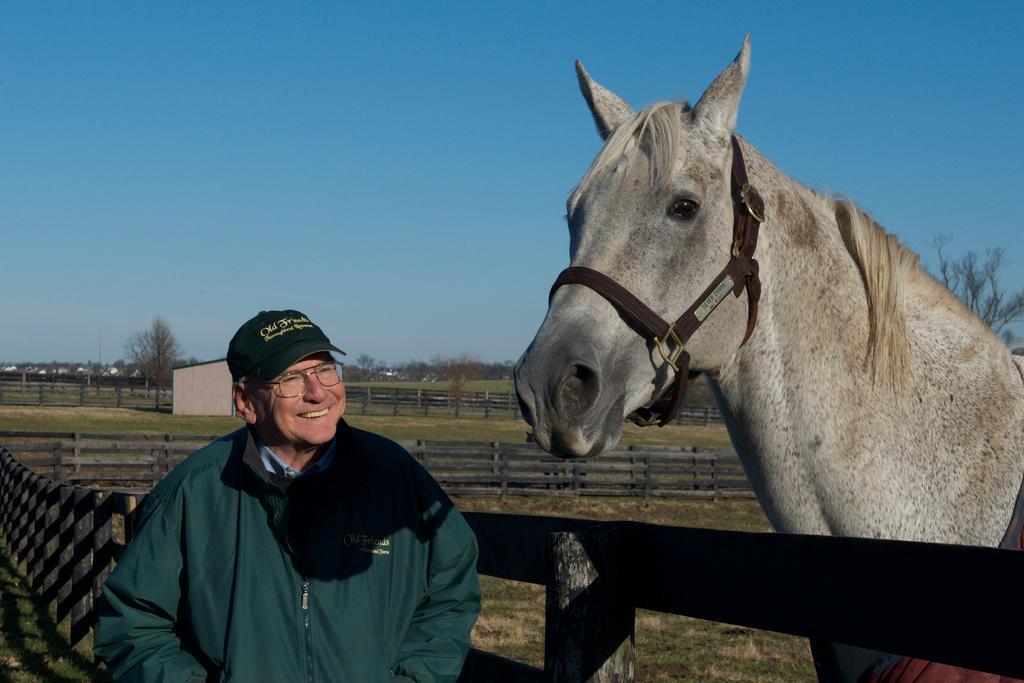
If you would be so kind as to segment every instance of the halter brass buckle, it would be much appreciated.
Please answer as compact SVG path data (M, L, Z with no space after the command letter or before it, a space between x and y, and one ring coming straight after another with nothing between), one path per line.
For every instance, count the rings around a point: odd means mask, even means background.
M665 362L678 374L679 372L677 361L685 349L682 341L675 332L674 325L669 327L668 332L668 336L677 346L675 353L668 353L665 348L663 341L656 336L653 339L660 354Z
M756 188L749 183L744 183L740 190L740 199L750 216L754 218L759 223L764 223L764 203L762 198Z

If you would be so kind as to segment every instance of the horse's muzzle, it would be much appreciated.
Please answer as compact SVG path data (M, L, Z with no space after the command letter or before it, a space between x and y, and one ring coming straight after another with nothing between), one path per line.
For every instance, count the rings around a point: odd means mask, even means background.
M533 427L534 438L544 450L562 457L574 457L596 455L617 442L622 426L622 398L608 400L599 363L579 358L567 358L561 354L535 354L528 350L516 366L515 379L517 395L524 417Z

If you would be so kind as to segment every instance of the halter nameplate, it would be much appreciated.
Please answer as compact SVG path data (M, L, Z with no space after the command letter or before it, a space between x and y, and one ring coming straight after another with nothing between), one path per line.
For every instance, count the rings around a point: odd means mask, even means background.
M756 324L760 287L757 261L753 258L760 224L764 221L765 211L764 201L757 190L749 183L738 139L732 135L733 159L731 176L734 206L733 240L730 260L708 287L675 323L668 323L619 283L598 271L580 266L571 266L562 271L550 289L549 300L561 285L576 284L588 287L606 299L632 323L641 329L654 344L665 362L675 373L673 383L649 404L636 410L628 418L640 426L655 424L663 426L671 421L682 401L689 372L690 357L685 348L686 342L731 291L738 297L745 288L748 296L748 324L741 346L748 340ZM675 343L676 349L668 349L666 343L670 339Z
M707 317L721 302L729 292L733 290L735 283L731 276L727 276L701 305L695 310L694 314L698 321L703 322Z

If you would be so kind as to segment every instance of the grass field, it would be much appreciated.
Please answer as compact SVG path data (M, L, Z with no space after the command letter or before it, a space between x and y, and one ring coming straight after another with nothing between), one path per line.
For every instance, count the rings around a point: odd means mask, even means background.
M20 407L0 405L0 430L51 431L94 433L133 433L207 435L214 436L228 433L242 426L242 421L233 417L193 417L127 409L99 408ZM396 440L412 439L523 442L530 428L523 420L442 417L349 415L345 417L352 426L376 432ZM643 428L628 424L624 426L622 444L667 444L709 447L729 447L729 440L724 428L683 425Z
M55 626L53 610L40 602L26 585L24 578L14 567L0 539L0 681L14 683L45 683L100 682L110 680L105 672L93 663L86 643L74 650L67 646L67 632Z

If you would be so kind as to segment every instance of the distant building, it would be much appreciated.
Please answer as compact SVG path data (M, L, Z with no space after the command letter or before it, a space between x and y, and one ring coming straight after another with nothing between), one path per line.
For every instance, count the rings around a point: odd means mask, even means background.
M177 367L173 369L173 399L172 410L173 414L189 415L234 416L231 376L225 359L216 360Z

